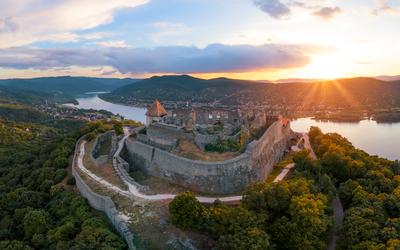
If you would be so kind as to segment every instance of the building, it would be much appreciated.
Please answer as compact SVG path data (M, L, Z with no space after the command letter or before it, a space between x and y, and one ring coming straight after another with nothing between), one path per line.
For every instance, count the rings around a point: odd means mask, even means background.
M164 117L168 115L167 111L165 109L157 99L155 99L152 105L147 111L145 115L146 115L146 125L148 126L155 122L162 122Z

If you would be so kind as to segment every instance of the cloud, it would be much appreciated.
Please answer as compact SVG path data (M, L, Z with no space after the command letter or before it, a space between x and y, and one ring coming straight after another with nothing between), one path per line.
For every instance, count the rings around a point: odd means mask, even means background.
M284 16L286 16L290 14L290 8L279 0L253 0L254 4L258 7L263 11L270 15L271 17L276 18L280 18Z
M79 37L86 40L97 40L105 38L112 36L112 33L108 32L91 32L93 33L89 33L83 34Z
M0 18L0 33L6 33L13 32L17 31L18 27L18 26L10 17L6 17L4 18Z
M96 44L102 46L107 47L124 48L129 47L124 40L114 40L112 41L106 41L96 42Z
M290 15L292 11L292 9L297 8L304 9L312 11L312 15L316 16L322 19L327 20L333 18L334 16L342 11L340 7L324 7L320 5L324 2L320 0L309 0L305 1L301 0L300 1L290 0L253 0L253 3L263 11L270 15L271 17L276 18L281 18Z
M400 10L399 8L395 8L391 6L388 0L377 0L379 7L371 12L375 15L377 15L382 12L384 13L395 14L400 14Z
M10 48L8 49L0 49L0 67L19 69L47 69L65 67L76 65L79 66L101 66L105 65L104 57L100 51L83 49L50 49L28 48Z
M19 0L21 1L2 0L0 3L0 17L4 16L9 17L0 21L0 29L4 32L0 32L0 48L22 46L39 41L46 41L49 37L55 37L59 35L92 28L111 22L116 11L123 8L130 8L145 4L150 0L82 0L78 1L74 0L60 0L56 1L42 0Z
M339 7L324 7L312 13L312 15L313 15L320 18L324 20L328 20L333 18L338 14L342 12L342 9Z
M242 45L231 45L213 44L203 48L184 46L177 46L159 47L151 49L145 48L106 48L90 49L86 48L72 49L55 49L21 48L0 49L0 67L19 69L52 69L60 67L78 66L83 67L105 67L110 66L122 73L185 73L224 72L245 72L251 70L263 70L302 67L310 62L309 54L324 52L319 46L309 45L292 45L270 44L260 46Z

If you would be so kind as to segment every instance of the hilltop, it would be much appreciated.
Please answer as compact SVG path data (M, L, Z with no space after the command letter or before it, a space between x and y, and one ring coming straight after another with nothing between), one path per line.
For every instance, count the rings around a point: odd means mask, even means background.
M109 94L102 95L104 98L116 101L128 98L145 99L151 99L158 98L165 101L191 101L189 100L204 102L213 101L214 99L227 100L239 93L246 90L254 90L258 88L263 88L267 85L271 85L270 83L254 82L256 81L239 80L224 78L218 78L206 80L185 75L181 75L179 76L156 76L121 87Z
M33 95L40 95L44 99L53 97L61 101L66 100L70 100L79 95L89 92L108 92L127 84L130 84L138 80L136 79L101 78L81 77L60 76L62 77L48 77L28 79L12 79L0 80L0 87L6 88L10 92L16 92L20 90L26 91Z
M398 81L389 82L376 79L363 77L311 82L296 82L275 84L271 83L232 79L226 78L219 78L207 80L192 77L185 75L180 76L168 76L154 77L123 86L108 94L101 96L107 100L124 103L131 99L148 100L157 98L163 101L182 101L209 102L216 99L227 104L244 104L250 102L255 102L274 105L299 105L303 106L328 105L340 107L383 107L400 106L400 85Z

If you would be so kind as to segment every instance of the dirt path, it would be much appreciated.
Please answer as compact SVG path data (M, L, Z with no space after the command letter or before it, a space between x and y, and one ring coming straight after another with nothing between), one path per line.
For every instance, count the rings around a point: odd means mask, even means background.
M334 225L332 231L332 235L328 244L327 250L335 250L337 241L339 238L339 231L342 225L344 217L344 211L340 198L338 194L336 194L336 196L332 201L333 215ZM317 159L317 157L311 146L311 145L308 134L304 132L303 136L304 140L304 146L305 148L310 150L310 154L313 159Z
M128 188L128 190L123 190L118 187L99 177L93 173L85 167L83 162L83 158L85 154L85 146L86 142L84 141L80 146L80 151L78 157L78 166L81 170L83 172L96 181L100 183L110 189L126 196L131 196L140 198L146 200L150 201L154 201L169 200L174 198L177 194L162 194L148 195L143 193L134 185L123 178L121 179ZM195 196L202 203L213 203L217 200L226 203L242 201L242 196L215 197ZM118 148L115 153L115 156L119 155L123 147L125 141L130 135L128 128L124 127L124 136L118 143ZM278 178L275 182L282 180L293 166L292 164L288 164L288 166L282 170L281 174L276 178Z
M110 189L125 196L132 196L151 201L169 200L174 198L177 194L165 194L147 195L140 192L137 187L133 185L125 180L123 180L128 187L128 191L122 189L117 186L112 184L106 180L98 176L86 168L83 162L83 158L85 154L85 150L86 140L80 146L78 158L78 168L84 173L97 182ZM209 197L197 196L196 198L203 203L213 203L217 199L223 202L231 202L240 201L242 198L242 196L217 197ZM123 137L126 139L128 136Z
M339 195L335 195L337 196L332 200L333 214L334 222L333 233L327 249L330 250L335 250L337 241L339 238L339 231L342 224L344 218L344 214L343 207L340 200Z

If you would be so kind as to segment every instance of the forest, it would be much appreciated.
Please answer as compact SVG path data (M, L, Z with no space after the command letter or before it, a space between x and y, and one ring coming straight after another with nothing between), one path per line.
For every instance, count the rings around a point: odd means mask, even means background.
M215 240L216 249L326 249L333 227L331 200L338 194L344 206L345 212L344 221L339 233L338 249L371 250L387 249L392 250L400 248L400 163L372 156L356 148L346 139L337 134L324 134L317 128L313 127L310 131L312 145L318 156L318 160L313 160L307 151L298 152L292 157L295 164L295 170L289 178L277 183L257 183L249 186L243 194L243 199L239 206L228 206L217 202L211 206L206 206L198 202L193 193L187 192L179 194L169 205L171 222L181 229L198 231L207 234Z
M126 103L130 100L153 100L155 97L161 101L174 101L211 102L217 100L224 104L234 105L239 104L244 104L257 102L270 105L283 105L287 107L314 108L323 106L324 107L364 109L372 110L377 109L400 107L400 85L398 81L388 82L379 80L372 78L363 77L304 83L300 82L274 84L268 82L264 82L223 78L218 78L206 80L185 75L176 76L167 76L153 77L129 84L116 89L110 93L101 95L102 98L109 101Z
M23 107L19 109L0 106L0 249L19 249L23 250L34 249L125 249L126 245L122 239L118 237L104 215L91 209L86 200L79 195L74 187L74 179L68 176L68 165L74 150L76 140L83 134L101 132L109 129L100 122L84 123L80 121L56 120L39 111L31 112Z

